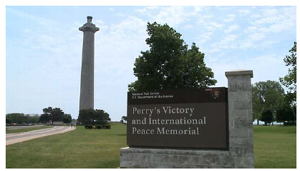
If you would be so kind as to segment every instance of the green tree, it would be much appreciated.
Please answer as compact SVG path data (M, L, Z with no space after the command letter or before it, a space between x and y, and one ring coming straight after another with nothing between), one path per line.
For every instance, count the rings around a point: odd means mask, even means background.
M287 105L286 103L285 105L278 109L277 110L277 114L276 121L279 122L283 122L285 123L287 121L293 121L293 123L296 119L292 108L289 104Z
M296 119L296 114L294 110L295 110L295 106L291 106L290 102L288 101L290 100L289 97L285 96L285 98L284 98L282 103L281 103L276 111L276 121L279 122L284 122L285 125L286 121L290 122L288 121L290 121L294 122Z
M26 114L26 115L22 113L10 113L12 114L7 114L6 117L10 122L11 123L25 124L34 123L38 123L39 119L39 118L38 114Z
M273 114L271 110L267 110L263 111L261 116L261 120L265 122L265 125L267 125L267 123L271 123L272 122L274 117L273 118Z
M71 123L72 122L72 118L71 114L64 114L63 123Z
M51 119L50 118L50 114L42 114L39 119L39 122L44 123L48 123Z
M52 107L47 107L49 108L44 108L43 111L44 115L40 116L44 118L42 118L43 122L41 123L45 123L51 121L53 125L52 115L51 112L53 111ZM47 119L49 120L46 120Z
M31 124L33 124L38 123L39 119L39 115L37 114L26 114L24 119L24 123Z
M204 60L204 53L200 52L198 47L197 47L194 42L190 50L181 38L181 34L176 32L177 31L167 25L168 24L161 25L155 22L151 24L147 23L147 31L149 36L146 40L146 43L150 46L150 50L142 51L140 56L136 60L134 66L134 74L137 78L137 80L129 85L129 91L154 91L164 89L173 89L189 87L193 87L197 88L210 86L215 84L217 81L213 79L214 75L210 68L206 67Z
M10 119L8 118L6 118L6 124L11 124L12 123Z
M64 116L64 112L59 108L53 108L52 113L51 111L51 115L52 119L51 117L52 122L55 121L63 121Z
M44 114L48 114L52 123L53 126L53 121L63 121L64 113L60 108L56 108L48 107L49 108L44 108L43 110Z
M252 86L252 99L253 115L253 122L256 118L257 124L258 126L259 124L259 119L261 118L261 114L263 109L263 102L264 104L263 100L259 94L261 94L258 92L260 92L258 88L259 87L257 87L253 85Z
M25 115L22 113L9 113L11 114L7 114L6 117L8 119L12 122L10 123L14 123L21 124L25 122Z
M252 85L252 94L253 114L253 120L257 119L257 124L259 124L259 120L262 116L262 112L269 110L274 114L276 114L276 110L279 106L282 101L282 99L284 96L284 90L280 84L279 82L269 80L265 82L259 82Z
M125 120L126 124L127 122L127 116L122 116L121 121L123 124Z
M292 54L286 56L283 61L287 64L285 65L291 68L288 69L288 75L282 78L280 78L280 82L286 87L289 89L288 94L289 99L290 103L296 102L296 98L297 82L296 78L297 68L297 42L294 42L294 46L288 51Z
M105 110L101 110L95 109L97 110L91 109L83 109L85 110L80 110L78 118L78 121L85 125L91 125L104 124L108 123L109 120L110 122L109 114L104 111Z

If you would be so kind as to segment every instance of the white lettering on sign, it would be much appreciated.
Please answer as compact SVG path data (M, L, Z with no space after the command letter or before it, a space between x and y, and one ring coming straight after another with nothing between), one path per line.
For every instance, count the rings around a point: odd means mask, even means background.
M135 127L132 127L132 134L143 134L147 135L150 134L154 134L155 132L155 130L153 129L139 129Z
M182 108L176 107L164 106L161 108L155 108L157 107L145 109L140 109L136 107L132 107L132 114L138 114L149 115L150 118L154 113L156 114L160 114L162 111L165 114L186 114L190 116L192 116L194 112L195 108Z

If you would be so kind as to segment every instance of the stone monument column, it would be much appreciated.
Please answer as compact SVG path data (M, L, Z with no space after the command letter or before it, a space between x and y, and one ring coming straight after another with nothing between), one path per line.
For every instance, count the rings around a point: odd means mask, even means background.
M92 18L93 17L89 16L87 18L87 22L83 26L78 29L81 31L83 31L84 35L83 39L82 58L81 78L80 95L80 105L79 110L85 109L94 108L94 33L100 30L99 29L99 28L95 26L96 25L92 23Z
M253 70L240 70L238 71L229 71L224 73L228 79L228 103L229 125L229 151L234 161L234 168L254 168L254 161L253 138L253 124L252 101L252 95L251 78L253 78Z

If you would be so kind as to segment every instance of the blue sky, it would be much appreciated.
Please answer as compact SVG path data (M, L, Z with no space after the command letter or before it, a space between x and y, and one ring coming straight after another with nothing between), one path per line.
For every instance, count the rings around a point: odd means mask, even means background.
M42 113L42 109L49 106L62 108L65 113L70 113L74 119L78 117L82 45L83 33L77 29L86 22L86 16L93 15L93 22L101 30L95 34L95 108L107 111L113 120L119 120L126 113L128 84L136 80L133 74L133 65L140 52L149 49L144 40L148 37L146 29L147 22L157 22L161 24L166 23L182 34L182 38L190 46L194 42L205 55L206 65L212 69L218 82L216 86L227 87L227 80L225 76L225 71L244 69L251 69L254 73L253 83L260 81L273 80L277 81L288 73L288 69L283 61L296 40L296 7L290 6L241 6L237 7L231 6L140 6L106 6L62 7L54 6L50 7L44 6L25 7L19 6L6 6L6 113Z

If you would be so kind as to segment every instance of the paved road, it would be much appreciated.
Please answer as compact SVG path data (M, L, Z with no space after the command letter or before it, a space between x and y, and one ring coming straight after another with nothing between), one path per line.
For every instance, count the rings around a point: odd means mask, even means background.
M74 130L75 128L76 127L62 126L56 126L52 128L51 128L36 130L22 133L18 133L6 134L6 145L8 145L20 142L27 141L33 139L47 136L57 134L63 133Z
M6 129L9 130L23 129L28 128L32 128L44 126L46 125L34 125L32 126L6 126Z

